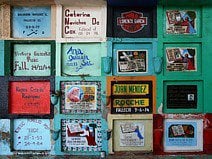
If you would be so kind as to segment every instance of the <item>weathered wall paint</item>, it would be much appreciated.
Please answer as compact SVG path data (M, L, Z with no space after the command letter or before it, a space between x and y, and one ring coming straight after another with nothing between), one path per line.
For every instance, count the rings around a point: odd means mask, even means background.
M0 140L1 138L0 143L0 155L12 155L10 144L11 142L11 137L10 122L12 122L8 119L0 119Z
M0 64L0 76L3 76L4 74L4 42L2 39L0 42L0 57L2 60Z
M11 16L10 9L10 5L4 4L2 5L0 5L1 11L0 16L1 14L1 18L0 18L2 21L0 23L1 28L0 31L0 38L9 38L11 33L10 34L10 29L7 28L10 28L10 23L11 25L10 18L10 14Z

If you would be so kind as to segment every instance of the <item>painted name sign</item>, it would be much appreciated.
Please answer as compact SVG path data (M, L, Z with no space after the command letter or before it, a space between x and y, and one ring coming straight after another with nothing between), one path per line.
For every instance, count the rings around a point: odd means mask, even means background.
M50 76L51 72L51 45L47 44L16 44L14 45L13 60L13 75L16 76Z
M89 75L95 75L93 76L99 75L101 70L100 69L101 59L100 52L98 52L99 48L98 44L88 44L90 45L82 44L66 44L68 45L63 45L62 52L62 75L82 75L80 74Z
M125 82L113 82L112 85L112 113L151 113L152 111L152 82L150 81L145 81L141 82L137 81L128 83L127 81Z
M10 113L13 114L50 114L50 83L48 82L11 82L9 86Z
M51 8L49 7L13 7L12 14L12 22L13 26L12 31L13 37L25 37L29 38L40 37L50 37L51 33Z
M15 120L14 121L14 126L13 135L14 133L13 140L13 148L16 150L50 150L51 148L50 128L50 121L46 119L17 119Z
M203 122L201 119L195 120L184 120L170 119L166 119L165 122L165 138L164 147L165 151L171 151L175 152L182 151L202 151L203 149Z
M120 26L121 26L121 28L125 31L130 33L134 33L138 32L143 29L144 26L147 25L147 20L148 18L143 16L143 13L134 11L131 11L127 12L121 13L121 17L118 17L117 20L117 25Z
M102 32L102 11L101 7L94 7L96 8L88 7L77 8L75 7L64 7L63 12L63 37L100 37Z

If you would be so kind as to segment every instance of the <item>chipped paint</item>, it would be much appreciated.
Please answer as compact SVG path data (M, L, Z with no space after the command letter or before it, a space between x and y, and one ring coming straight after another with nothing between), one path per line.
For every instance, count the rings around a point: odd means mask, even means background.
M10 120L8 119L0 119L0 155L9 155L11 154L10 147Z

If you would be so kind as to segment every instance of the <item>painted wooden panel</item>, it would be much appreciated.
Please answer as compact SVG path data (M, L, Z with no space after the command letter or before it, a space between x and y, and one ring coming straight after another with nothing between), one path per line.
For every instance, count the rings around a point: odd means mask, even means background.
M62 44L61 56L62 64L62 72L61 74L66 76L69 75L82 75L99 76L101 73L101 52L102 52L101 48L101 44L96 43L92 43L88 44L88 43L77 44L71 43L73 44L70 43L66 44Z
M62 128L62 142L61 147L62 145L62 151L68 152L69 151L73 151L78 152L82 151L94 152L101 151L102 149L102 136L101 131L102 129L101 124L101 120L99 119L63 119L61 120Z
M9 98L10 102L9 103L10 113L13 114L33 114L37 115L46 114L50 114L50 82L10 82L9 85Z
M182 7L180 8L172 6L168 6L170 7L165 7L164 10L164 34L165 37L178 36L184 37L193 36L200 37L202 33L201 28L201 9L196 7Z
M164 124L165 124L164 137L164 151L169 152L173 152L192 151L196 152L197 151L203 151L203 120L200 119L196 120L183 120L169 119L165 119Z
M197 33L196 22L197 15L196 11L192 10L167 10L166 13L166 33L169 34L195 34Z
M202 72L202 60L201 45L196 43L190 43L189 45L183 44L165 44L164 47L164 59L166 68L164 73L165 75L169 75L176 74L180 76L189 75L200 75Z
M113 154L114 153L130 151L143 152L152 151L153 145L153 117L151 114L147 115L120 115L108 114L107 120L108 122L108 127L112 132L112 136L109 140L109 153Z
M130 42L114 43L113 46L113 75L125 75L125 76L129 75L133 76L140 75L150 75L154 73L153 64L153 58L155 55L154 56L153 44L149 43L144 43L136 41L136 43Z
M50 128L50 121L47 119L15 119L13 125L13 149L16 150L31 150L35 151L42 150L50 150L51 148Z
M164 111L170 113L191 113L202 112L203 110L204 105L203 104L203 89L202 82L200 81L181 81L175 82L171 81L168 81L164 82L164 97L165 95L164 102Z
M43 7L45 6L39 7L30 7L16 6L12 8L12 36L16 38L39 38L50 37L51 35L51 7Z
M51 53L52 55L51 49L51 45L49 44L14 44L13 56L13 75L16 76L50 76L51 72Z
M124 119L120 120L115 120L114 123L114 151L151 151L152 149L152 120L129 120Z
M120 77L110 76L112 77L107 77L107 91L108 89L107 96L111 98L110 101L111 113L116 114L146 114L153 113L155 108L155 79L153 76L139 77Z
M105 31L106 30L102 30L106 27L102 26L105 25L104 20L104 10L100 7L63 7L63 37L66 38L70 38L86 37L84 38L93 37L101 37L103 33L103 36Z
M138 6L134 7L114 7L108 6L108 15L107 32L107 36L110 37L131 38L151 38L156 37L156 30L157 26L156 15L156 11L154 7L150 8L152 7L147 8L143 7L142 8Z

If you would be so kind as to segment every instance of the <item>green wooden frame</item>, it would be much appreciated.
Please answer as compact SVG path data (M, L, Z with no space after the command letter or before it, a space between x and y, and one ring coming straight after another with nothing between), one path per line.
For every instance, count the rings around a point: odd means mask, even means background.
M56 50L55 52L55 41L42 41L38 40L40 41L35 41L27 40L27 41L22 40L20 41L5 41L5 46L4 44L5 52L5 61L4 65L5 75L9 76L13 76L13 69L12 71L13 67L12 68L13 64L13 49L15 44L41 44L39 45L45 44L49 44L51 47L51 70L50 74L51 76L55 75L55 56L56 58L55 54Z

